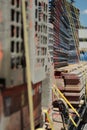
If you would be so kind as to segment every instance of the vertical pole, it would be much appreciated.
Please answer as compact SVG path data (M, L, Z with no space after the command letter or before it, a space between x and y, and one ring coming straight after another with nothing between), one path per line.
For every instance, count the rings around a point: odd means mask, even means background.
M34 130L34 124L33 109L33 105L32 92L31 77L30 71L31 73L30 68L30 62L29 57L30 59L29 52L28 39L27 28L26 22L27 24L26 19L26 15L25 4L25 0L22 0L22 11L23 23L24 37L24 42L25 50L26 64L26 70L27 80L27 84L28 88L27 86L28 92L28 99L29 109L30 119L29 117L30 122L31 130Z

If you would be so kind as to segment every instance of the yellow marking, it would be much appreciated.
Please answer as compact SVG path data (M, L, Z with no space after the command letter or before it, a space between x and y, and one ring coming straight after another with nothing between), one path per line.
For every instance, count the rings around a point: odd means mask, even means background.
M71 116L69 114L69 117L75 127L77 127L77 125Z
M62 93L55 85L53 85L54 87L52 88L53 89L53 93L55 91L55 93L58 92L65 101L77 115L78 117L80 117L79 113L77 111L66 98ZM57 94L56 94L57 95ZM57 97L58 97L58 96Z
M45 113L50 124L51 129L54 130L53 123L51 119L50 118L48 111L45 109L42 111Z

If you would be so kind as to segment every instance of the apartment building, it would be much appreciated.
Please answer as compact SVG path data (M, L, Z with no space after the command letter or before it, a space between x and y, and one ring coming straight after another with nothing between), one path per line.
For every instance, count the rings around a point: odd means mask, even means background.
M46 0L35 0L37 1L32 1L32 8L35 10L31 11L31 8L29 12L30 14L30 24L32 23L33 25L31 29L30 30L29 37L30 35L29 43L30 41L30 46L31 62L31 68L32 82L35 83L40 81L44 79L46 75L47 65L47 50L48 36L48 32L47 34L48 30L47 26L48 20L48 1Z

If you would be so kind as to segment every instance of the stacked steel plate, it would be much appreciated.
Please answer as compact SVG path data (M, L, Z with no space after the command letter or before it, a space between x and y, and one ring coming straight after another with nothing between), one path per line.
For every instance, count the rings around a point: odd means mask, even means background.
M79 10L71 4L65 0L53 0L49 3L51 3L50 6L51 15L50 22L52 22L54 26L54 49L53 56L54 64L54 68L57 68L62 67L68 65L68 61L70 63L75 63L77 62L79 58L78 43L78 33L77 28L79 16Z
M78 64L70 65L66 67L62 67L62 68L56 70L55 73L56 84L58 88L62 91L65 96L70 102L73 105L78 107L80 105L80 101L84 98L86 91L86 86L87 70L87 63L80 63Z
M65 12L66 12L64 2L62 1L56 1L52 0L50 7L51 13L52 17L51 15L50 21L53 23L54 29L54 47L53 45L54 49L53 56L54 63L54 67L57 68L64 66L66 66L68 63L68 59L69 43L69 39L70 37L68 31L69 26L68 22L69 22Z

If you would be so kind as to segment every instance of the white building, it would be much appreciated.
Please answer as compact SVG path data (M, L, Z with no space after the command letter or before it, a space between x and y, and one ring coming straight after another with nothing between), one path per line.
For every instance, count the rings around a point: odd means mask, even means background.
M87 28L83 28L79 29L79 50L82 51L87 51Z

